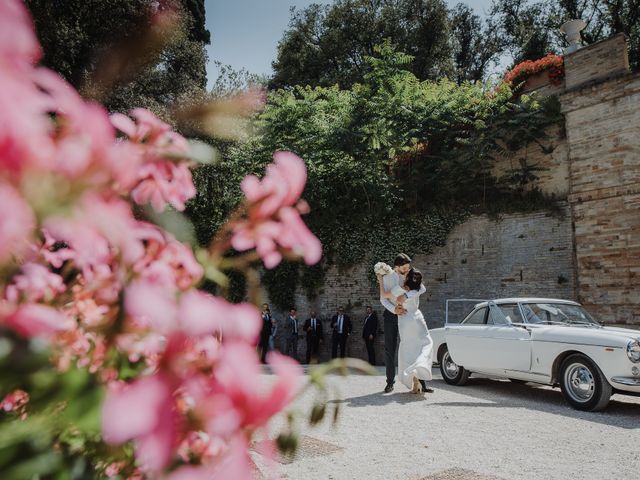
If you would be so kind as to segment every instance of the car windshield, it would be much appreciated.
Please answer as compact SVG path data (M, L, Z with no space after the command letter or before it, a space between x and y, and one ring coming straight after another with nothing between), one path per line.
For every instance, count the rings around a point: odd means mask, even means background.
M527 323L561 324L576 325L601 326L589 314L583 307L576 305L553 303L522 303L523 312Z

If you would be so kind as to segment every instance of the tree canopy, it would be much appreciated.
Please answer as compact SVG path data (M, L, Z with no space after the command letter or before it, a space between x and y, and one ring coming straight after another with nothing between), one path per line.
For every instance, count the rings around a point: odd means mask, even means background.
M566 21L572 19L583 19L588 25L582 33L583 42L588 45L618 33L624 33L629 40L629 50L630 62L634 69L640 68L640 0L541 0L537 1L525 0L494 0L490 13L499 26L506 52L510 53L516 63L523 60L533 60L552 52L559 53L566 44L566 40L558 28Z
M273 65L275 74L271 85L277 87L298 85L329 86L336 84L346 89L355 83L362 81L369 68L365 58L374 54L374 46L381 43L387 38L401 50L416 57L411 69L419 79L436 79L453 73L452 46L449 40L450 29L446 4L443 0L338 0L331 5L313 4L304 10L293 10L289 27L278 46L278 56Z
M161 3L147 0L70 0L63 2L52 2L48 0L27 0L26 3L33 16L36 30L44 52L43 64L58 72L74 86L86 93L92 91L101 62L117 51L121 56L117 80L110 86L102 101L110 110L125 111L135 106L147 107L159 113L182 96L205 88L206 80L204 44L209 42L209 34L204 25L204 0L168 0ZM155 38L146 34L153 28L154 14L160 9L175 9L180 22L169 32L160 32Z
M640 0L494 0L488 16L484 19L462 2L449 10L443 0L337 0L331 5L314 4L302 10L293 9L289 26L279 43L277 58L273 63L274 75L270 83L271 88L292 87L296 85L323 86L339 85L343 89L363 81L370 67L365 58L374 54L374 46L388 40L400 50L415 57L409 69L419 80L449 78L457 82L485 80L497 62L509 56L514 63L541 58L550 52L560 53L567 42L558 29L567 20L580 17L588 23L582 37L587 45L617 33L624 33L629 39L631 64L635 69L640 68Z

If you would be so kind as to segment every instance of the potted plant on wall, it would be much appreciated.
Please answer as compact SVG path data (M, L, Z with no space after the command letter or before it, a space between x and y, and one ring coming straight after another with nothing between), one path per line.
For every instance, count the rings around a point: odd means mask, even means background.
M534 90L549 84L557 86L562 84L564 77L564 61L563 56L554 54L549 54L537 60L527 60L517 64L514 68L507 72L504 78L507 83L515 87L521 85L521 91L528 91Z

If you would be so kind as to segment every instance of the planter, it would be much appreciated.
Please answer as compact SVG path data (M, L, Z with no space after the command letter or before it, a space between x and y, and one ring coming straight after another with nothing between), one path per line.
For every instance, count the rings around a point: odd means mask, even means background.
M529 92L541 88L550 84L549 71L546 70L533 74L527 77L522 88L522 92Z

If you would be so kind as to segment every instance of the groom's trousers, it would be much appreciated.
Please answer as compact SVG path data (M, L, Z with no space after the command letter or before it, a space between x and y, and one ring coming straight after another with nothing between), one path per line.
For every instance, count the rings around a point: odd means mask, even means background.
M398 316L385 309L383 314L384 324L384 334L386 379L388 384L394 384L396 373L396 363L395 365L396 352L398 341Z

